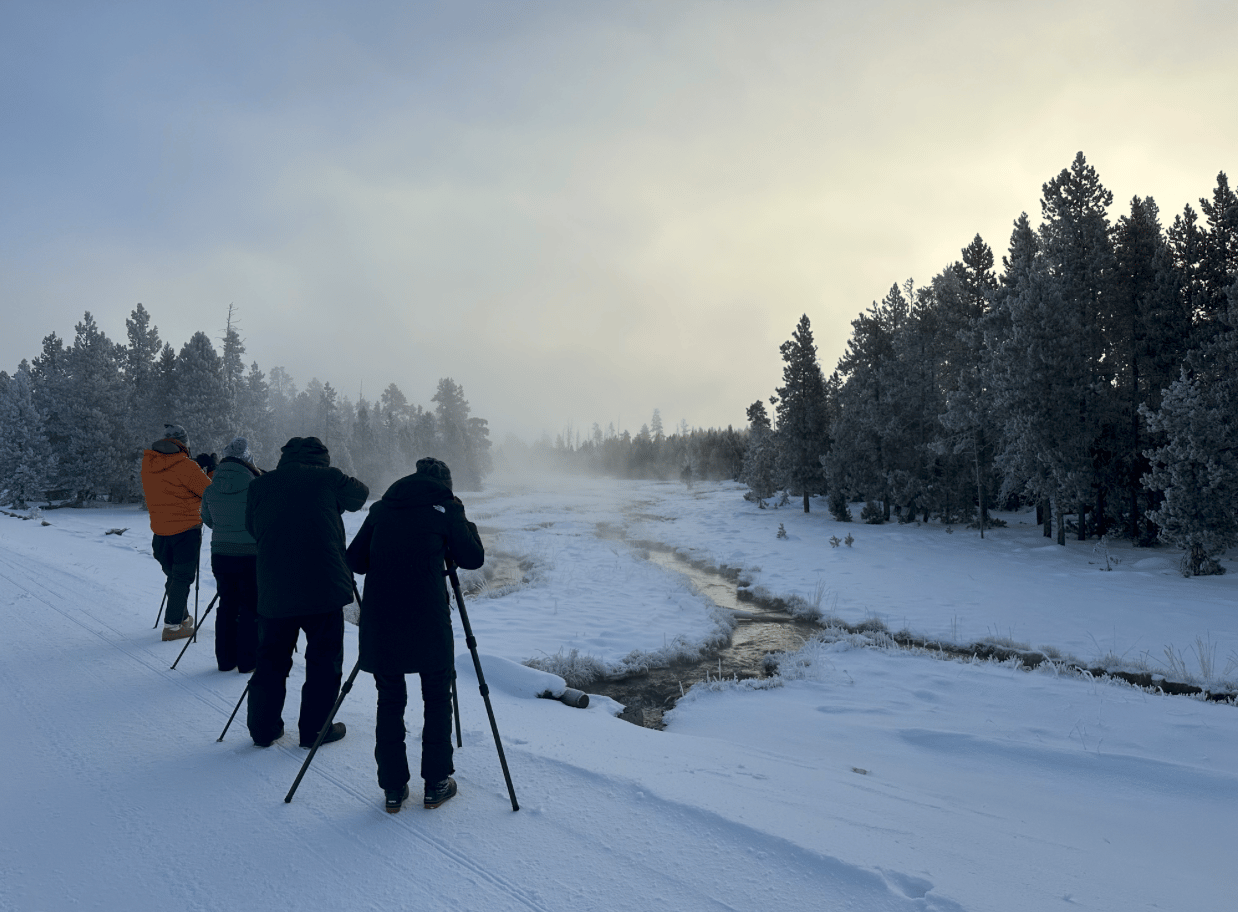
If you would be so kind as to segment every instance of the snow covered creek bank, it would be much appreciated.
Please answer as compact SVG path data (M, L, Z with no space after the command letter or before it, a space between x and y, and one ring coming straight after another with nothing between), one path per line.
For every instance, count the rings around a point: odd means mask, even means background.
M907 631L890 631L876 618L852 624L835 617L823 617L800 599L798 606L781 598L758 595L741 582L741 570L703 566L663 543L642 541L628 543L642 556L659 567L686 578L694 589L730 615L736 623L729 642L696 659L679 659L667 667L652 668L614 678L602 678L580 685L625 705L620 719L661 730L663 716L691 686L700 682L759 679L778 674L779 659L802 648L811 637L826 640L850 637L868 645L955 660L1011 663L1028 671L1046 665L1058 672L1077 675L1082 679L1110 678L1167 695L1193 696L1234 706L1238 697L1233 687L1210 688L1171 679L1164 674L1087 664L1036 651L987 642L958 643L917 636ZM614 527L602 523L598 530L601 537L617 538ZM820 618L810 621L804 611Z

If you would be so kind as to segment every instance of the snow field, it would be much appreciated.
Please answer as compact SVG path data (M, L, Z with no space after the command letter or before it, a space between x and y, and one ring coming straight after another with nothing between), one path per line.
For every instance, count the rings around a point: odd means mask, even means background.
M295 745L295 705L304 666L295 660L284 716L291 732L271 750L251 746L241 711L222 744L216 741L244 686L243 676L214 670L210 621L174 672L168 669L183 643L161 643L151 626L163 584L143 516L130 508L46 511L51 527L0 516L0 725L7 736L0 763L5 828L0 840L0 909L326 909L869 910L1226 909L1238 884L1226 851L1238 799L1235 708L1069 676L859 647L860 638L812 645L790 661L783 686L715 685L690 691L659 733L616 720L617 705L598 697L583 711L535 695L559 680L518 663L573 648L610 661L717 634L715 612L673 575L649 566L613 536L662 541L714 563L734 565L774 595L809 594L821 578L828 582L827 605L849 621L871 616L936 635L956 625L962 638L994 631L1067 650L1109 647L1089 622L1102 619L1148 652L1208 633L1222 665L1233 644L1234 575L1206 585L1126 559L1110 574L1088 563L1093 542L1045 550L1036 530L995 530L983 542L961 528L836 525L826 514L756 510L735 488L604 482L539 487L496 482L492 492L462 497L490 547L523 557L530 581L508 594L470 599L469 609L521 811L513 814L462 632L457 657L465 747L455 755L461 796L430 813L414 798L398 816L383 813L372 758L375 691L363 673L339 711L349 737L321 749L290 805L282 801L306 754ZM415 769L420 708L410 680L409 747ZM837 531L857 538L850 550L824 541ZM215 591L208 569L198 599L203 610ZM355 659L355 629L348 627L345 671ZM345 516L350 536L362 517Z

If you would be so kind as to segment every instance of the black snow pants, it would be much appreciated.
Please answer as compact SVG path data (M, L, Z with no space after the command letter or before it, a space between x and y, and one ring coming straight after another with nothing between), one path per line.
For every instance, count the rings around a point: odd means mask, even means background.
M168 536L153 534L152 551L166 576L165 591L167 598L164 619L165 624L181 624L188 614L188 596L198 571L202 534L202 526L198 525L186 531Z
M250 734L255 742L267 742L277 738L284 726L282 713L286 692L286 680L294 663L292 657L300 630L305 630L305 682L301 690L299 733L301 745L312 745L324 724L339 693L342 676L343 654L343 613L341 608L329 612L278 618L258 617L259 635L257 665L249 686L247 721Z
M211 565L216 581L218 596L215 631L215 652L219 671L227 671L236 668L243 674L250 674L256 667L258 640L256 556L212 554Z
M379 787L385 790L398 790L410 781L410 771L406 754L404 716L407 703L407 686L404 674L374 674L377 691L376 741L374 754L377 763ZM420 777L428 783L436 783L453 773L452 720L451 687L455 669L449 667L444 670L420 673L423 707L423 721Z

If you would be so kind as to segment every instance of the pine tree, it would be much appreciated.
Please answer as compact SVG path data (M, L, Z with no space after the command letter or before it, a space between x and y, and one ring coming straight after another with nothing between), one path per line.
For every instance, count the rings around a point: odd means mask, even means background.
M82 321L76 325L74 345L65 353L67 372L66 395L59 414L59 429L64 441L58 452L61 483L65 489L73 491L78 503L102 494L125 497L137 488L131 452L125 449L126 430L124 424L125 403L117 347L98 328L91 314L86 312Z
M59 455L68 446L70 434L67 426L70 395L70 378L67 355L63 342L54 331L42 340L42 351L29 366L34 406L42 419L50 453ZM66 490L58 466L52 476L48 496L63 495Z
M1114 319L1113 281L1116 267L1107 212L1114 195L1102 185L1097 174L1080 151L1070 166L1042 187L1042 257L1059 290L1064 305L1076 311L1072 321L1076 337L1061 340L1081 372L1074 374L1080 386L1073 404L1076 414L1063 414L1063 420L1077 422L1079 438L1091 435L1088 451L1092 468L1081 466L1082 486L1071 496L1078 496L1079 539L1086 538L1085 512L1091 495L1097 497L1097 534L1103 534L1105 480L1100 469L1114 458L1111 445L1105 442L1109 428L1117 420L1114 398L1111 336Z
M1185 550L1185 565L1192 576L1223 572L1214 558L1238 542L1238 330L1228 330L1191 354L1179 378L1165 391L1159 411L1144 410L1150 429L1165 434L1166 444L1148 452L1152 467L1145 481L1151 489L1163 492L1164 502L1149 515L1160 527L1160 538ZM1238 280L1228 290L1226 322L1238 326Z
M230 304L228 309L227 320L222 350L221 367L224 384L227 392L229 407L226 415L228 424L235 428L241 424L241 401L243 394L245 367L241 356L246 352L234 318L234 306Z
M23 360L0 394L0 460L0 490L15 508L25 508L35 499L45 498L56 472L57 456L50 446L44 429L43 418L35 404L30 366Z
M273 417L270 406L270 389L264 373L260 370L257 362L253 362L238 392L237 406L238 412L234 435L247 437L250 447L251 455L256 465L274 462L273 456L279 452L279 443L273 439Z
M160 426L159 395L159 360L161 344L157 328L152 325L150 315L140 302L126 321L128 344L124 349L122 367L127 405L125 417L125 438L123 445L135 469L135 478L139 470L144 448L149 445Z
M443 459L451 466L455 485L462 490L479 490L484 469L488 462L490 443L486 426L471 425L469 419L469 404L465 398L463 388L449 377L439 381L436 393L432 398L436 405L434 417Z
M202 452L218 452L235 436L229 417L231 403L223 374L222 361L206 334L199 331L183 346L176 359L173 404L178 421L188 432L191 447Z
M852 321L853 333L836 371L841 380L836 401L836 410L830 430L831 446L826 463L830 490L840 489L846 496L861 494L867 499L882 499L883 515L888 517L891 493L890 489L894 468L892 456L886 449L886 431L890 425L891 393L886 387L889 377L884 365L895 357L895 337L908 317L910 304L896 283L881 301Z
M1130 214L1121 218L1114 230L1115 259L1113 345L1116 376L1113 390L1117 406L1116 441L1118 454L1111 483L1121 491L1126 502L1128 533L1134 542L1147 541L1141 497L1147 496L1142 479L1150 468L1143 450L1162 441L1150 441L1142 411L1145 406L1154 411L1160 407L1161 391L1172 383L1188 351L1191 329L1189 311L1181 305L1178 276L1160 226L1155 201L1136 197L1131 202Z
M801 318L791 338L779 348L784 362L782 386L778 388L778 437L780 462L787 484L793 491L801 494L804 512L810 512L810 495L823 493L825 486L820 457L829 450L828 429L824 423L825 387L809 320L805 313Z
M963 260L933 282L934 296L939 303L943 325L941 335L945 408L941 418L943 435L942 446L968 463L966 475L974 488L981 538L986 530L997 426L997 420L992 407L992 394L986 383L986 361L985 332L990 320L992 303L999 286L993 270L995 257L986 243L977 234L969 246L963 249Z
M996 460L1005 477L1006 493L1023 491L1040 500L1053 503L1057 514L1059 544L1065 544L1064 516L1069 506L1087 502L1093 471L1091 450L1097 430L1089 419L1087 396L1092 368L1072 341L1081 338L1085 331L1078 326L1079 310L1064 300L1061 285L1045 266L1036 266L1007 305L1012 331L994 355L995 407L1003 417L1003 447Z
M1229 187L1226 173L1220 172L1211 199L1202 198L1198 201L1208 224L1201 237L1199 266L1200 294L1196 302L1196 319L1204 339L1237 327L1228 321L1228 309L1227 294L1233 283L1238 280L1238 195Z

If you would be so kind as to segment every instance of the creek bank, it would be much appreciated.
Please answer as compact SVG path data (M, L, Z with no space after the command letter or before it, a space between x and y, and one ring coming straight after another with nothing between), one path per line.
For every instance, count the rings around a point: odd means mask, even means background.
M878 618L852 624L833 617L810 621L804 613L812 608L800 599L785 599L756 593L743 580L739 568L714 566L658 542L632 541L631 545L661 567L688 576L696 590L733 615L737 623L730 644L697 661L683 662L617 678L598 680L588 686L590 691L607 696L626 706L620 718L649 728L663 729L662 717L693 684L721 679L767 678L778 675L778 655L797 651L809 637L830 634L868 636L875 644L939 654L942 658L1004 662L1014 661L1029 672L1047 663L1059 670L1090 677L1115 679L1154 692L1198 697L1215 702L1238 705L1238 694L1171 680L1159 673L1115 669L1052 657L1042 652L987 642L960 644L916 636L907 631L891 632ZM610 527L598 531L618 538Z

